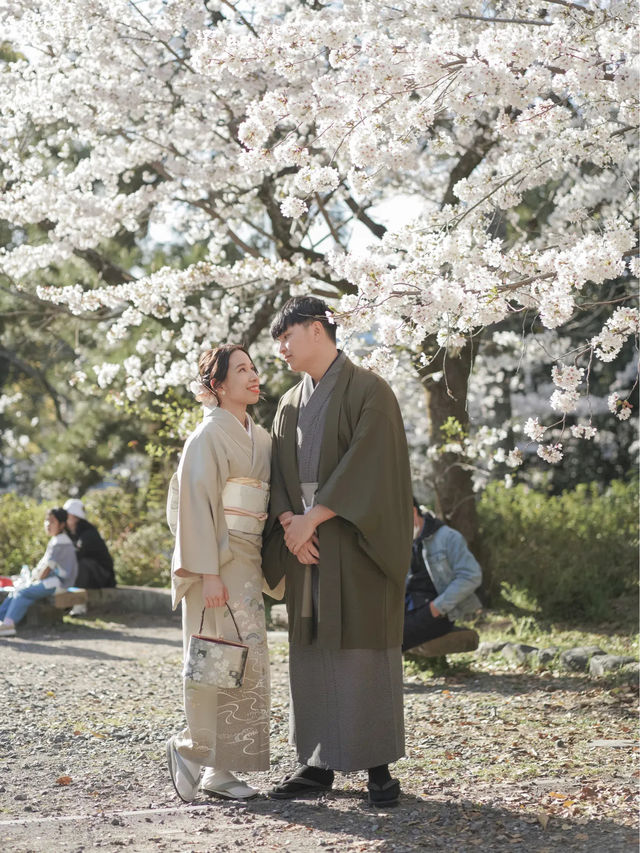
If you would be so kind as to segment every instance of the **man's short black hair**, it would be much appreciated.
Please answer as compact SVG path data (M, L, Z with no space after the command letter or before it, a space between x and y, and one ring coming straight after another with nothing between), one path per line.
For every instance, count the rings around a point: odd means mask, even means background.
M333 313L327 304L321 299L311 296L300 296L289 299L276 315L272 323L270 330L273 340L277 339L290 327L297 324L307 325L315 321L320 321L332 342L336 343L336 322L330 322L326 312Z

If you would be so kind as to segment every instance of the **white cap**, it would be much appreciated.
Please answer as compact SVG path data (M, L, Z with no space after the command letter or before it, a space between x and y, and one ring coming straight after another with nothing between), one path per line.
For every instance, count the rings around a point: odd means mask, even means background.
M86 519L86 516L83 505L81 500L77 499L68 499L63 506L63 507L68 513L77 517L81 519Z

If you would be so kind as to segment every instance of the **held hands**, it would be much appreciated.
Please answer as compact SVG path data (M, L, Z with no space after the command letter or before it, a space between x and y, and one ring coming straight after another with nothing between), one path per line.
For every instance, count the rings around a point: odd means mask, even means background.
M305 515L293 515L287 522L284 533L285 543L290 552L296 556L303 546L311 539L315 532L315 526L309 514Z
M207 574L202 576L202 587L203 603L206 608L223 607L230 597L227 588L218 575L212 574Z
M285 543L292 554L294 554L302 565L310 565L318 563L319 559L319 552L318 548L319 542L313 524L310 525L311 533L309 537L301 544L297 542L299 550L295 551L287 538L289 534L292 522L296 519L304 519L308 517L304 516L296 516L290 511L286 511L279 516L279 520L284 530L285 536ZM299 532L297 529L299 525L297 523L294 527L294 532Z
M311 565L319 563L319 540L317 534L314 534L311 539L302 546L296 555L299 562L304 565Z

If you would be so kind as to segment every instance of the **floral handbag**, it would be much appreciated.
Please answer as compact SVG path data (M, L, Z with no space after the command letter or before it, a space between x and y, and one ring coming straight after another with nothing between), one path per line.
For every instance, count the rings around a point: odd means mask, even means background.
M234 624L240 642L229 641L221 638L208 637L201 634L204 620L205 609L202 613L199 633L191 635L185 662L183 674L184 678L202 686L212 686L228 689L242 686L247 660L248 646L244 644L231 608L226 604Z

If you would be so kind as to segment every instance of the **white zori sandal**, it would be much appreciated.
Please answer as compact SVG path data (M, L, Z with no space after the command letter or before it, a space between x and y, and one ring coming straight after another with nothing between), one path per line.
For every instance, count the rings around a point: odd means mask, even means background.
M258 795L258 791L235 777L232 773L226 770L217 770L213 768L206 768L202 779L201 786L202 790L208 794L224 799L239 800L245 800L254 798Z

